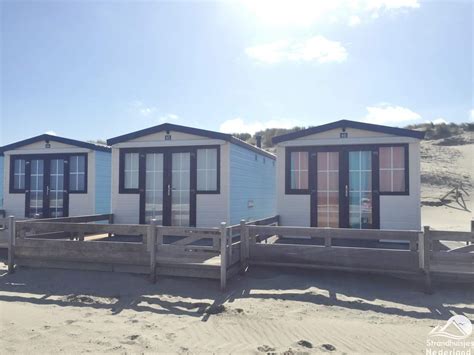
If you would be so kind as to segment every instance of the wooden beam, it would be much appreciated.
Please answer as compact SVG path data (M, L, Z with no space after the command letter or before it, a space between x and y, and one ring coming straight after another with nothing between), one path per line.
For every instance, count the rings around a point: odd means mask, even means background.
M240 237L241 245L240 243L241 250L240 255L241 273L245 273L247 269L247 258L246 253L248 242L248 235L246 225L245 226L246 222L243 218L240 222Z
M15 238L16 234L15 229L15 219L12 215L8 219L8 270L9 274L14 272L15 258L14 260L15 250Z
M424 226L424 231L419 236L419 264L422 271L422 275L424 280L424 287L425 293L432 294L432 288L430 270L430 261L431 253L430 248L431 250L430 244L431 240L430 231L430 226Z
M157 223L156 219L152 219L148 229L147 239L147 243L150 248L150 279L152 283L156 283L156 247L157 249L156 242L156 238L157 226L156 228Z
M227 234L226 223L222 222L220 226L221 240L221 260L220 271L221 269L220 276L220 287L222 291L224 291L226 287L227 275L226 276L227 266Z

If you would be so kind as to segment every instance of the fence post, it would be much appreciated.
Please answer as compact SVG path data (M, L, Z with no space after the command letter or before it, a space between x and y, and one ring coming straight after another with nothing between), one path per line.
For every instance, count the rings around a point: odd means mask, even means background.
M471 220L471 233L474 233L474 218L472 219ZM467 244L468 245L473 243L468 241Z
M220 286L222 291L224 291L226 287L226 283L227 275L226 276L227 268L227 234L226 223L222 222L220 226L220 240L221 246L220 244L221 250L221 265Z
M430 270L430 244L431 240L430 233L430 226L424 226L423 233L419 233L419 243L418 247L419 259L419 266L422 271L424 280L425 293L431 294L432 290Z
M114 222L114 216L113 214L109 214L108 220L108 224L113 224ZM108 233L108 237L112 237L112 233Z
M246 261L247 258L246 253L247 235L247 231L246 222L243 218L240 222L240 239L241 243L240 254L241 274L245 272L247 268Z
M16 235L15 226L15 220L14 216L9 216L8 231L8 272L13 274L14 270L14 261L15 241L15 233Z
M154 283L156 282L156 241L157 223L156 219L152 219L148 229L147 238L148 236L148 245L150 253L150 281Z

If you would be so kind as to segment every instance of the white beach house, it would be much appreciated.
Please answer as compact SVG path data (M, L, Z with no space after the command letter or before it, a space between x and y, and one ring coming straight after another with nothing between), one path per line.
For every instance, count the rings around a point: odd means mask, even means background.
M110 213L110 189L111 155L109 147L46 134L31 138L0 147L0 173L3 178L2 186L0 192L1 209L4 214L22 218L47 218Z
M223 221L229 224L238 224L241 219L252 220L275 215L275 156L255 146L246 143L230 135L206 130L166 123L110 139L106 142L112 147L112 211L116 223L149 223L151 219L157 219L158 224L176 226L197 226L216 227Z
M386 229L417 230L421 229L420 204L420 141L424 136L424 132L344 120L339 121L272 138L276 146L277 162L277 212L280 216L280 224L291 226L305 226L368 229Z

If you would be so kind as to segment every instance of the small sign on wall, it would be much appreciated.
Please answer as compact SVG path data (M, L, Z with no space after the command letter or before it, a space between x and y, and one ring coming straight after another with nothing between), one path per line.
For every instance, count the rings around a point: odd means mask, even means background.
M340 132L340 138L348 138L348 132Z
M170 141L171 139L171 134L167 134L166 133L165 138L166 141Z

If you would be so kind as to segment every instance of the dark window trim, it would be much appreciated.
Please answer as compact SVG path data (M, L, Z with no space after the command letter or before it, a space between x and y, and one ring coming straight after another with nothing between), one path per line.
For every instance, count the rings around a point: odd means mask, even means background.
M142 149L138 148L121 148L119 151L119 194L138 194L140 191L140 167L141 155L144 153ZM139 160L138 183L138 188L125 188L124 184L125 182L124 176L125 160L125 153L139 153Z
M25 193L27 189L27 185L26 162L25 165L25 189L14 189L14 161L17 159L23 159L27 161L34 159L50 160L53 159L67 159L68 164L70 167L70 156L85 156L85 175L84 190L76 191L71 191L68 185L66 189L68 194L88 194L88 153L55 153L53 154L14 154L10 155L9 187L9 193L14 194ZM66 176L65 174L65 178L69 183L69 168Z
M286 147L285 160L285 194L290 195L304 195L309 194L311 189L310 186L311 185L310 180L310 171L311 149L310 147ZM291 188L291 152L308 152L308 189L295 189Z
M196 165L197 163L197 149L217 149L217 189L212 191L207 191L195 190L196 194L220 194L221 170L221 158L220 145L194 145L192 146L162 147L131 148L120 148L119 153L119 194L136 194L140 193L141 185L144 186L144 182L140 183L137 189L126 189L124 186L124 159L126 153L138 153L141 159L146 153L189 152L196 155ZM197 174L196 167L192 167L195 172L191 171L192 174ZM140 171L144 169L139 166L139 178L140 176Z
M285 147L285 195L306 195L311 193L311 187L313 184L311 181L311 168L309 165L308 178L308 189L291 189L290 162L291 152L308 152L308 165L311 159L311 154L320 151L324 151L328 152L333 151L337 151L341 152L353 150L371 150L376 152L378 158L380 147L392 147L401 146L405 148L405 191L401 192L384 192L378 191L379 195L390 196L405 196L410 195L410 191L409 180L410 176L409 171L409 143L399 143L387 144L382 144L350 145L318 146L305 146ZM377 175L379 175L379 169L377 164Z
M220 146L218 145L211 145L207 146L200 146L196 147L196 166L195 170L196 176L197 174L197 150L202 149L216 149L217 151L217 158L216 175L217 173L216 189L214 190L198 190L197 188L197 175L196 177L196 193L199 194L220 194L220 190L221 170L221 161Z
M84 156L85 158L85 168L84 172L85 172L84 176L85 178L84 185L84 189L82 190L71 190L71 187L69 187L69 194L87 194L88 192L88 153L75 153L73 154L67 154L68 156L69 171L68 175L68 179L70 179L69 172L70 174L71 161L71 157L74 156Z
M12 194L16 194L25 193L26 189L26 182L27 178L26 171L26 160L24 156L20 156L14 155L16 156L10 156L9 185L9 193ZM25 160L25 177L24 188L22 189L16 189L14 186L14 164L15 160L21 160L21 159Z
M405 169L404 173L405 183L405 189L406 190L397 192L383 191L380 190L379 193L380 195L391 196L405 196L410 195L409 176L410 178L409 171L409 145L405 143L403 144L388 144L380 145L377 149L381 147L404 147L404 157Z

